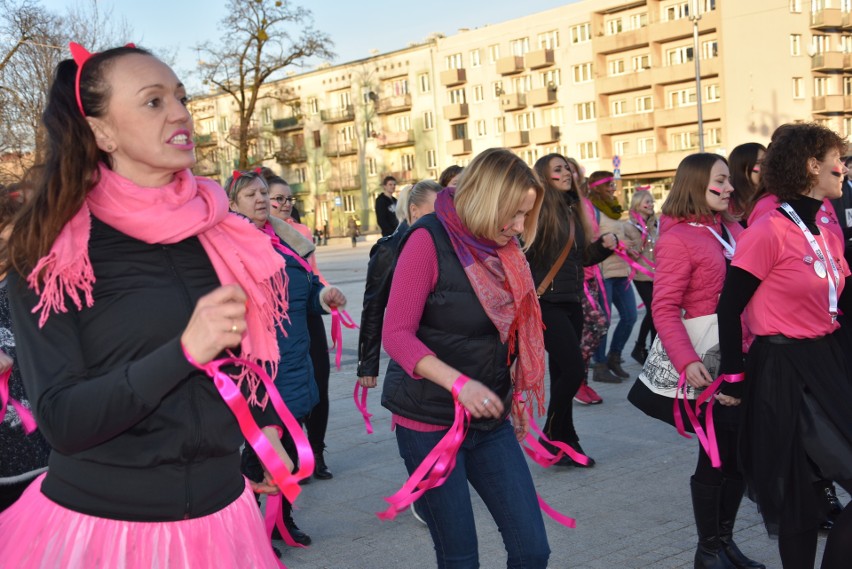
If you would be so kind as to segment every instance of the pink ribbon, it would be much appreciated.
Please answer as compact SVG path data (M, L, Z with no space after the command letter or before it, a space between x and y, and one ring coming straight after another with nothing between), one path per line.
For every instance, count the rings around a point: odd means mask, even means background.
M368 388L361 386L358 380L356 380L353 396L356 408L358 409L362 416L364 421L367 434L373 434L373 429L370 419L373 415L368 412L367 404ZM359 396L359 390L360 392L360 399Z
M595 279L598 284L601 300L607 316L607 320L611 321L611 312L606 292L605 284L600 266L596 265L593 268Z
M445 435L424 459L398 492L391 496L384 498L390 505L384 512L377 512L377 516L381 519L389 520L394 519L397 514L407 508L429 490L441 486L446 480L455 466L458 452L465 438L470 421L470 413L458 400L458 396L462 388L470 379L461 374L453 384L452 389L455 412L454 422Z
M649 269L643 266L632 259L628 253L625 245L621 241L612 252L619 257L632 269L627 281L631 281L637 271L642 273L652 279L654 278L654 273Z
M335 362L336 368L339 372L341 368L342 350L342 326L351 329L358 329L359 327L345 310L341 310L336 307L331 307L332 320L331 333L333 343L332 347L335 351Z
M299 481L312 475L314 468L314 455L306 436L300 425L286 406L272 380L260 366L240 358L226 358L215 360L203 365L196 363L184 347L184 355L190 363L210 376L223 399L235 416L246 440L255 451L277 486L292 505L301 491ZM291 473L253 418L247 401L230 376L219 369L226 365L242 365L255 372L264 385L275 410L295 443L300 466L295 473Z
M10 396L9 383L12 369L11 367L0 375L0 422L1 424L5 416L8 404L11 404L16 411L21 421L23 427L26 434L30 434L37 429L37 424L31 412L18 401Z
M681 372L679 379L673 409L675 425L679 433L686 438L692 438L685 430L683 418L678 403L681 395L683 395L683 404L688 418L700 443L711 460L711 464L715 468L721 467L721 459L719 453L712 411L716 393L724 382L735 383L742 382L745 378L744 373L734 374L721 374L695 401L695 409L691 408L687 396L687 385L685 372ZM702 428L698 418L702 411L699 406L707 402L706 425L706 431Z

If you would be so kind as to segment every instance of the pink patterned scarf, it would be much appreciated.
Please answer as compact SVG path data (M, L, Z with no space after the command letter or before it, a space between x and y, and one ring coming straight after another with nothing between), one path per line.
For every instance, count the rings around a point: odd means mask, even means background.
M527 400L534 399L539 414L544 413L544 348L542 316L533 280L528 263L515 238L503 247L492 241L475 237L463 224L455 208L453 200L455 189L451 188L439 193L435 206L436 215L446 230L458 258L484 310L499 332L501 341L509 343L509 354L518 353L517 364L514 375L514 390L527 394Z
M189 170L178 172L170 184L157 188L140 187L101 164L99 171L100 180L89 193L83 206L64 226L47 255L40 259L28 278L29 285L41 298L33 312L40 312L39 325L43 327L51 313L66 312L65 300L66 294L79 310L94 303L92 292L95 279L88 252L92 215L129 236L147 243L172 244L197 235L222 285L238 284L247 296L247 331L241 343L242 358L272 367L273 378L280 358L275 330L286 316L286 278L283 259L273 251L268 237L238 216L229 214L227 197L221 187L211 180L194 177ZM251 402L263 405L256 397L257 379L244 373L251 383Z

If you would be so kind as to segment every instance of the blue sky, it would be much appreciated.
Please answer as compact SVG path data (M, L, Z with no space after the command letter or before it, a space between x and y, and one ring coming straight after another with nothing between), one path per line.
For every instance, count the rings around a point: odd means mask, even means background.
M413 41L420 41L433 32L441 32L448 36L456 33L458 28L473 28L504 21L577 1L573 0L487 0L431 0L423 2L411 2L404 0L366 0L359 2L340 0L306 0L296 3L310 8L313 13L316 27L326 32L334 39L337 56L333 63L340 63L369 56L372 48L384 52L404 47ZM223 33L218 24L225 12L226 0L97 0L105 7L112 7L114 15L124 17L136 33L134 40L155 52L164 48L174 51L176 56L176 70L181 75L188 74L197 58L193 46L207 40L214 40ZM42 0L43 5L56 12L64 12L66 6L75 4L75 0ZM192 85L191 77L183 77L184 82Z

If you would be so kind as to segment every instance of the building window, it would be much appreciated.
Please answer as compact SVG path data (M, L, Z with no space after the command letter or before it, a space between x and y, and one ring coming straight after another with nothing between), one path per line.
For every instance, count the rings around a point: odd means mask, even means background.
M829 50L830 46L830 40L829 36L825 35L813 35L812 38L812 46L814 54L820 54L824 53Z
M307 102L308 102L308 106L310 114L313 115L319 114L319 103L318 98L314 97L310 97Z
M689 1L682 1L675 4L669 4L671 5L661 7L662 13L662 21L672 21L690 17L689 16Z
M524 93L529 92L532 88L532 77L529 75L523 75L516 77L512 81L515 94L516 93Z
M677 65L692 62L694 58L693 51L693 47L689 46L682 46L666 50L666 61L668 66Z
M793 77L792 79L793 99L801 99L805 97L804 90L804 79L801 77Z
M605 27L605 35L614 35L623 32L623 20L619 17L620 18L611 19L606 22Z
M219 118L219 128L220 132L225 133L229 131L229 118L226 116L224 116Z
M846 97L852 95L852 77L846 76L843 81L843 92Z
M437 167L437 154L436 150L432 149L427 151L427 168L432 169Z
M790 56L801 56L801 34L790 34Z
M415 158L414 154L402 154L401 159L403 170L415 170Z
M670 134L670 150L689 150L698 146L698 138L697 133L691 132L680 132Z
M559 34L558 30L552 30L547 32L542 33L537 36L538 45L539 49L555 49L559 48Z
M526 112L524 113L520 113L516 115L516 125L518 131L527 131L535 128L535 112Z
M702 43L702 57L705 59L709 59L718 57L718 41L714 39Z
M689 106L696 104L696 100L695 87L682 89L669 92L668 97L668 108L675 108Z
M429 73L423 73L418 76L419 89L421 93L427 93L431 92L431 79Z
M317 176L317 180L320 182L324 182L326 179L326 174L324 166L322 163L318 163L315 168L315 171Z
M584 43L590 41L590 23L584 23L570 28L571 40L572 44Z
M705 87L705 101L710 102L716 102L721 99L721 95L720 86L717 82L713 84L710 84Z
M560 67L555 69L550 70L540 73L541 80L541 87L557 86L561 86L561 71Z
M592 63L588 62L589 63L585 63L573 66L573 80L575 84L583 83L588 82L593 80L592 67Z
M555 126L562 125L564 120L563 111L563 107L557 107L542 111L542 117L543 121L546 126Z
M467 127L467 123L458 123L451 125L451 135L453 140L463 140L468 138Z
M411 120L410 115L404 114L400 114L395 118L395 122L396 132L405 132L411 130Z
M264 107L262 111L262 118L263 124L271 124L273 119L272 116L272 107Z
M479 103L484 101L484 93L482 85L475 85L472 87L473 93L473 103Z
M802 0L789 0L789 9L790 13L802 13Z
M462 104L466 103L465 88L459 88L457 89L452 89L448 91L448 96L450 104Z
M595 106L595 102L587 102L575 105L577 121L578 122L593 120L596 118Z
M650 54L642 54L644 55L632 56L632 70L635 72L641 72L650 69Z
M476 49L471 51L470 52L470 65L473 69L473 67L479 67L481 64L481 49Z
M367 164L366 162L367 170L367 174L370 176L375 176L377 173L377 164L375 158L369 157L371 158L367 158Z
M476 129L476 133L478 137L483 137L487 135L486 120L477 120L475 124Z
M651 154L655 153L655 139L652 137L643 137L637 139L638 154Z
M434 127L434 116L432 111L426 111L423 116L423 131L431 131Z
M714 11L716 8L716 0L704 0L703 4L704 12Z
M819 97L827 95L832 94L830 88L831 84L827 77L814 77L814 96Z
M595 159L599 158L598 151L598 146L597 142L582 142L577 145L579 158L581 160L588 160Z
M500 53L499 44L493 44L488 47L489 63L494 64L500 58Z
M298 183L305 183L307 180L307 167L299 167L294 170L296 174L296 179Z
M510 41L511 51L514 56L522 56L527 53L530 49L529 37L525 37Z
M523 150L520 155L523 161L531 167L535 164L539 157L539 151L537 148L530 150Z
M633 14L629 16L630 26L630 30L637 30L648 26L648 16L647 12L637 14Z
M445 57L445 69L459 69L463 68L462 53L457 53Z
M705 136L705 141L706 145L711 146L719 146L721 143L721 129L717 127L706 130Z
M499 117L495 119L495 133L499 135L505 132L505 117Z
M492 83L492 91L494 99L499 99L504 93L503 87L502 85L502 81L496 81Z
M618 156L622 156L626 155L630 153L630 145L628 140L619 140L614 142L614 154Z
M609 76L615 76L620 75L625 73L625 63L623 59L618 59L609 61L608 66Z
M627 101L624 99L619 99L611 102L611 116L618 116L628 114L626 109L627 105Z
M849 137L852 132L852 117L847 117L845 118L844 119L844 133L846 137Z

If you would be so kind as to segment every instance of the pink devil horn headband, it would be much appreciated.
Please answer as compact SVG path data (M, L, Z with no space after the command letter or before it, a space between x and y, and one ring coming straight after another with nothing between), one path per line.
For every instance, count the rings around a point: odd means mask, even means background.
M80 84L83 65L97 53L92 53L76 42L69 42L69 48L73 58L77 66L75 81L75 95L78 108L82 116L87 117L83 108L80 91ZM136 47L134 43L129 43L124 46L132 49Z

